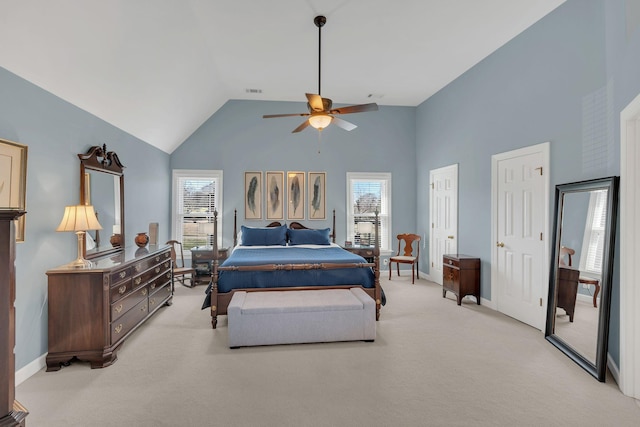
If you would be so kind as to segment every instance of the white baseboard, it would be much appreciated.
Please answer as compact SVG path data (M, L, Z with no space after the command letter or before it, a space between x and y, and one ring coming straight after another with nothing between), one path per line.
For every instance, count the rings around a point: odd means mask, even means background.
M22 368L15 372L15 385L18 386L29 378L34 375L46 366L46 353L36 359Z
M619 386L620 383L620 373L619 368L614 361L609 353L607 353L607 366L613 377L615 381Z

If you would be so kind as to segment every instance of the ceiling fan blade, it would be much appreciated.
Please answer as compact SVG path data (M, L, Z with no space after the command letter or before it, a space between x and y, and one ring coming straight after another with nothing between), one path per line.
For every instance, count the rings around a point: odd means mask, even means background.
M267 115L263 115L263 118L274 118L283 117L302 116L308 116L311 114L307 113L292 113L290 114L279 114Z
M370 103L368 104L354 105L333 109L328 112L331 114L344 114L364 112L373 111L377 111L379 106L375 103Z
M357 125L336 117L333 117L332 122L333 123L339 127L347 131L350 131L358 127L357 126Z
M305 129L305 128L309 126L309 122L310 121L306 120L304 122L292 131L292 133L296 133L301 131Z
M324 110L323 99L321 96L314 94L305 93L308 100L308 102L310 106L313 111L322 111Z

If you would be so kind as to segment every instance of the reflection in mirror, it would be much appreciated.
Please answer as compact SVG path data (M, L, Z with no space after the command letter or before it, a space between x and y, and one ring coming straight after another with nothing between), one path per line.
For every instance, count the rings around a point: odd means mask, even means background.
M553 242L546 335L547 339L568 355L577 363L601 381L605 380L609 316L609 298L611 291L611 281L617 205L618 177L600 179L556 186L556 198L555 233Z
M85 258L90 259L120 251L123 249L121 244L124 240L124 184L123 167L115 152L108 152L105 145L91 147L86 154L77 154L81 161L80 174L81 190L80 198L82 204L92 204L98 216L99 221L103 228L99 231L87 233L87 241L85 253Z

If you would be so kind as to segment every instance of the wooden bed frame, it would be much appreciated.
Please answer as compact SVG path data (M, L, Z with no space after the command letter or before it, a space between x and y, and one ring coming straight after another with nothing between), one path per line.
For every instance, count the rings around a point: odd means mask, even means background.
M212 328L217 328L217 315L226 315L228 306L235 291L253 292L258 291L276 291L319 289L346 289L354 287L361 287L376 303L376 319L379 321L382 295L380 283L379 256L380 252L378 242L379 232L377 212L374 222L375 230L374 263L322 263L290 264L269 264L249 266L237 266L219 267L219 260L217 238L213 238L213 254L211 296L211 318ZM235 289L225 293L218 293L218 271L266 271L316 269L326 270L339 268L373 268L375 288L365 288L360 285L316 286L257 288ZM234 248L237 244L237 209L234 213ZM288 227L296 229L310 229L297 222L291 222ZM333 215L333 226L331 234L332 242L335 243L335 209ZM218 236L217 227L217 212L214 212L214 236ZM281 226L280 222L272 222L269 227Z

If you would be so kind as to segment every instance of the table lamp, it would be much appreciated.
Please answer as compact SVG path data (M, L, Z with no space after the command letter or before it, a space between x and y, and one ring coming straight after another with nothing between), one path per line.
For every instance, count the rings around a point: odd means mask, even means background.
M75 205L73 206L66 206L63 218L56 231L72 231L76 233L78 243L78 252L77 259L66 265L73 268L83 268L92 266L91 261L84 259L84 253L85 235L87 230L99 230L103 228L98 221L96 214L92 205Z

